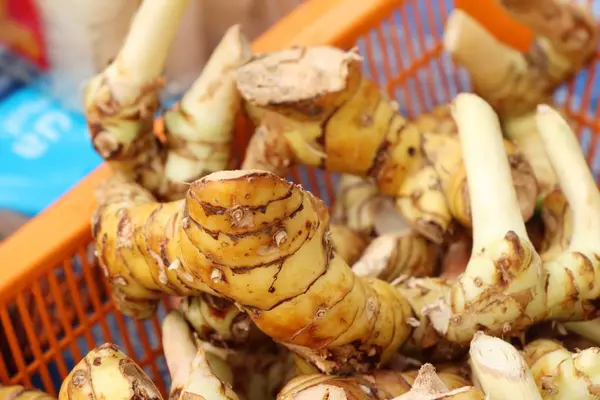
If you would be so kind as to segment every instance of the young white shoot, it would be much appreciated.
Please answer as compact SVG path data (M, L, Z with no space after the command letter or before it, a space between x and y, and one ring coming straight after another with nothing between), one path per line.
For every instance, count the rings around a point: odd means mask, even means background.
M241 104L241 98L235 84L234 75L236 69L249 60L252 54L249 42L244 36L239 25L234 25L227 30L221 41L212 54L200 76L186 93L179 104L165 113L165 125L169 149L166 165L166 179L171 182L189 182L215 171L226 169L229 159L235 119Z
M85 99L86 115L94 147L102 157L108 161L113 169L123 172L127 177L142 184L147 189L155 193L161 183L164 166L158 141L153 134L154 115L159 106L158 89L160 85L160 75L165 65L168 51L190 0L145 0L137 11L122 49L112 63L102 72L90 80L86 90Z
M537 119L538 127L542 140L558 179L561 189L569 204L572 216L572 236L567 249L544 263L548 276L547 289L549 317L575 320L588 319L596 313L596 307L592 302L600 296L600 193L574 133L567 122L557 111L546 105L539 105Z
M498 118L489 104L475 94L463 93L457 96L452 105L452 113L458 127L469 188L473 225L473 244L472 255L464 273L438 303L427 306L423 313L427 315L438 332L452 342L467 344L478 330L483 330L493 335L515 334L544 317L545 305L544 276L539 257L529 239L522 219L505 152Z

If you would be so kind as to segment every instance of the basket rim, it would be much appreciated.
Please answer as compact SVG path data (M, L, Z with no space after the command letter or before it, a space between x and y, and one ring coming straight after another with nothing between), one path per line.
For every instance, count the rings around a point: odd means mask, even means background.
M0 304L13 297L22 290L24 286L34 281L71 255L81 243L81 238L91 238L90 219L96 204L94 193L99 184L110 176L111 172L107 164L103 163L55 202L0 244ZM396 8L403 4L406 0L307 0L276 23L267 31L253 42L252 47L255 53L262 53L292 46L307 46L324 44L347 48L353 45L356 39L368 31L375 21L382 20Z

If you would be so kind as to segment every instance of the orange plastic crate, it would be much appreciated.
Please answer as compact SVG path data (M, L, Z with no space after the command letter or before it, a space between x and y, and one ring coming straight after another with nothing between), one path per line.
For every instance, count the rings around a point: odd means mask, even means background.
M110 173L104 164L68 193L63 198L0 245L0 383L37 386L56 396L60 382L76 362L90 349L105 342L117 343L148 372L163 392L168 385L160 345L159 319L167 307L166 302L157 316L149 321L134 321L119 314L107 298L107 287L99 268L94 267L89 220L95 205L93 191ZM441 43L444 21L452 7L461 7L485 24L498 38L523 51L531 42L531 33L498 9L493 0L416 0L310 0L282 20L254 43L254 51L261 52L297 45L329 44L345 48L358 46L364 58L364 71L398 100L402 111L411 117L452 99L458 92L470 90L467 76L457 69L443 52ZM594 84L599 54L590 70L581 72L583 79L562 89L567 100L561 103L575 124L590 161L595 158L600 126L593 118L600 112L591 102L593 91L600 91ZM310 169L298 169L290 176L331 204L334 196L334 176ZM234 157L240 160L251 130L240 126ZM572 102L574 92L581 96Z

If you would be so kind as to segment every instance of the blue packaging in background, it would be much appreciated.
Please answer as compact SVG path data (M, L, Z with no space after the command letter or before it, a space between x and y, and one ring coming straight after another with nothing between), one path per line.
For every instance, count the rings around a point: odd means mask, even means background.
M0 100L0 208L7 208L29 216L37 214L53 202L102 162L89 141L85 117L79 113L66 110L60 107L59 103L33 85L20 88Z

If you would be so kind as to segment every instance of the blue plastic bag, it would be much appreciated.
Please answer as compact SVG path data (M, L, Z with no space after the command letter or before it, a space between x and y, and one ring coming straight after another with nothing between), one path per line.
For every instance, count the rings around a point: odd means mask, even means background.
M25 87L14 92L0 101L0 208L8 208L29 216L35 215L52 203L101 163L101 158L97 155L90 142L84 116L78 113L66 111L54 100L35 87Z

